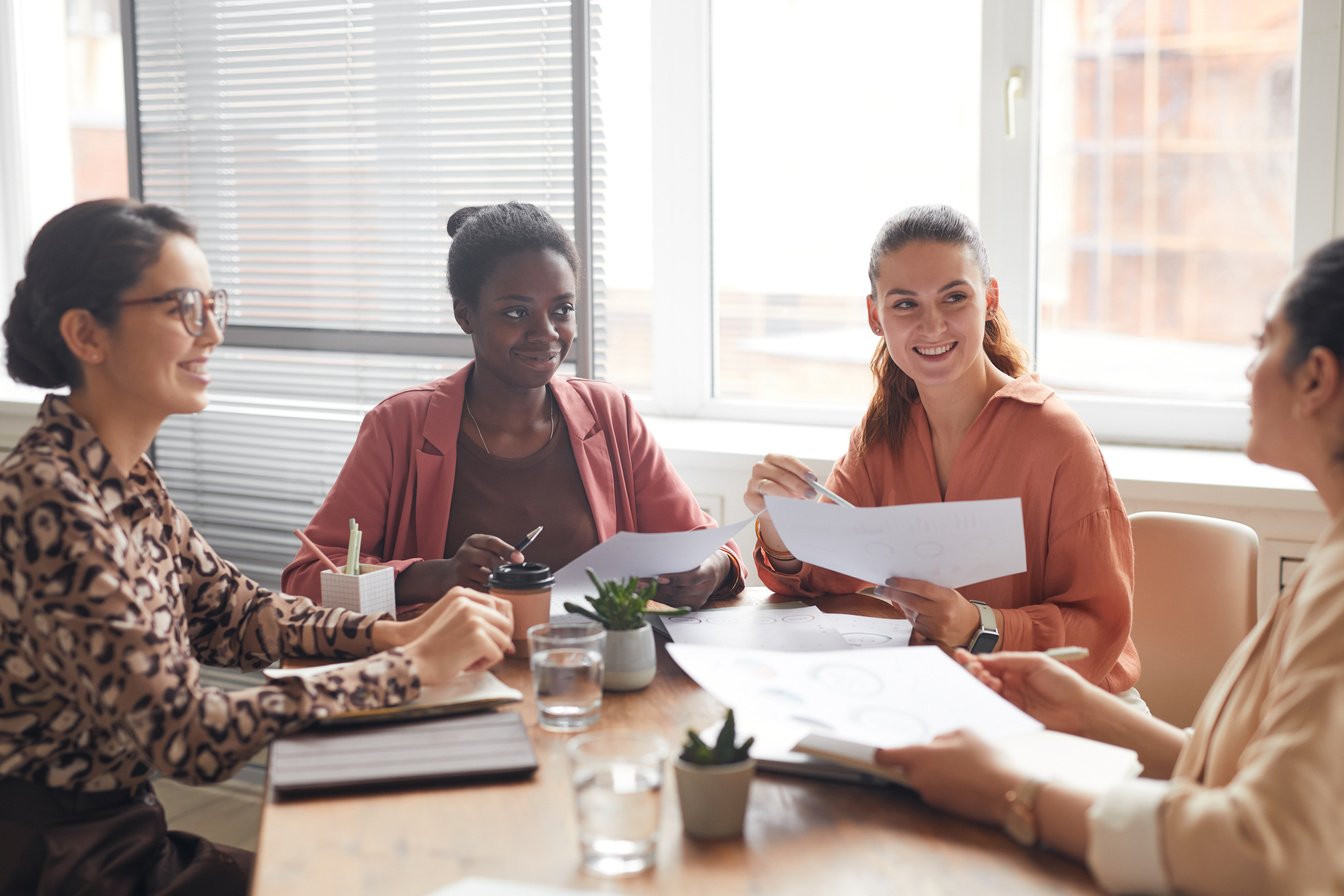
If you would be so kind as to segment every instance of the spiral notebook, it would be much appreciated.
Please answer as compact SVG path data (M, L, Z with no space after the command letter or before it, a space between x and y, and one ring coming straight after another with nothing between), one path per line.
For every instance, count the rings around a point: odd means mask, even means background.
M360 789L397 787L454 780L529 776L537 769L537 759L520 714L510 711L393 723L340 730L314 730L278 739L270 747L268 783L279 798Z

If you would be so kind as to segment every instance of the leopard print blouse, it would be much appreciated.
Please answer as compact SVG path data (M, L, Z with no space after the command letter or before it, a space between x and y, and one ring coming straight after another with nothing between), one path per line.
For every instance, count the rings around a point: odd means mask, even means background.
M217 555L170 499L155 470L144 457L123 477L93 430L61 396L45 400L37 420L0 468L0 776L17 776L50 787L93 792L134 787L157 772L192 783L226 779L267 742L335 712L398 704L419 695L419 681L408 657L396 649L370 656L373 618L263 589ZM228 693L200 684L200 663L256 670L284 656L369 657L340 671L280 680L262 687Z

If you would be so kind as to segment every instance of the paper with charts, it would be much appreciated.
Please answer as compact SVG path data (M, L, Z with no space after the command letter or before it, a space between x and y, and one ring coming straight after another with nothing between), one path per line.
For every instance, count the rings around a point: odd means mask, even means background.
M939 734L965 727L992 741L1040 730L1043 725L985 687L937 647L912 647L901 650L855 650L797 653L722 648L676 643L668 645L668 652L693 679L720 702L755 718L778 718L839 739L873 747L891 747L926 742Z
M665 617L661 620L669 637L676 643L796 652L908 646L912 627L908 620L825 613L814 607L773 608L769 607L746 607L696 611L683 616Z
M922 579L951 589L1027 570L1021 504L1019 498L856 508L766 495L765 501L772 520L789 551L801 560L872 583L882 583L892 576Z
M748 519L729 525L681 532L651 533L619 532L587 551L558 571L552 590L551 615L565 614L563 603L567 600L587 606L582 596L595 591L584 570L592 568L599 579L625 579L632 576L648 577L694 569L752 520Z

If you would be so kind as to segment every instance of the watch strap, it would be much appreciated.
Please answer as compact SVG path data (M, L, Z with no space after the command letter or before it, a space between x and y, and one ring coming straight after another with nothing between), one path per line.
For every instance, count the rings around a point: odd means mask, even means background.
M968 602L976 608L980 615L980 626L972 636L967 649L972 653L990 653L998 643L999 637L997 622L993 609L983 602L973 600Z

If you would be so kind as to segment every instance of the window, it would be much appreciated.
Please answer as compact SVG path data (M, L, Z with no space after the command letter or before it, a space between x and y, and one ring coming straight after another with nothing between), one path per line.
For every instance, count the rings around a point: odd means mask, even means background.
M1102 4L1080 1L1046 5L1042 38L1041 154L1043 167L1055 174L1041 181L1038 245L1039 366L1044 377L1061 389L1162 399L1245 400L1249 334L1257 329L1264 309L1290 270L1293 253L1294 85L1300 24L1298 0L1169 3L1141 2Z
M613 355L608 375L617 382L648 382L647 408L670 414L853 424L872 389L867 367L874 343L861 318L867 250L882 220L906 205L945 201L979 219L1014 329L1028 346L1045 381L1060 389L1104 439L1237 447L1245 434L1244 369L1263 307L1297 258L1341 229L1334 207L1339 162L1340 9L1329 0L1221 3L1214 0L1002 0L945 4L646 0L652 25L649 177L653 224L647 299L612 295L611 312L634 327L620 338L652 333L630 360ZM624 121L607 121L607 143L614 148Z
M601 117L592 116L589 131L575 130L588 94L574 90L574 34L587 35L585 15L576 22L568 0L426 0L416 3L259 0L243 4L226 0L135 0L140 188L145 199L185 209L197 223L214 278L233 298L227 342L213 356L212 406L200 415L170 419L156 443L156 464L184 509L220 550L259 580L271 586L298 547L289 531L308 522L344 460L364 411L391 393L450 373L471 356L470 342L457 328L445 287L446 219L457 208L511 199L537 202L577 235L583 254L601 271L603 244L584 245L585 215L602 205L577 199L589 188L580 158L593 147L593 169L601 169ZM601 289L592 291L589 321L601 319Z
M23 254L37 229L54 214L78 200L128 195L122 44L118 0L67 0L58 2L0 4L0 198L0 278L6 293L21 274Z

